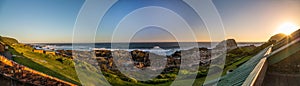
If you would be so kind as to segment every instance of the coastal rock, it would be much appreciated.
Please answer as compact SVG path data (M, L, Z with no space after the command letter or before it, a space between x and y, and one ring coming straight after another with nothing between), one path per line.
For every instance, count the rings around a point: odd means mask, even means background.
M298 30L293 32L291 35L293 37L300 37L300 27Z
M228 39L226 40L225 40L219 43L215 48L216 49L222 49L226 48L228 52L229 51L235 49L238 47L236 41L233 39ZM226 45L226 46L223 45L227 44Z
M273 41L277 42L284 38L285 36L286 38L286 35L282 33L278 33L280 34L277 34L273 36L269 39L269 41Z

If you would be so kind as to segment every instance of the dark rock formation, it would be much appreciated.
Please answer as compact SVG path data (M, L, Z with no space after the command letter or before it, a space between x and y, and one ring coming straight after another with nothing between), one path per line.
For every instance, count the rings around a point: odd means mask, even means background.
M233 39L228 39L226 40L225 40L219 43L215 48L216 49L222 49L226 48L228 52L229 51L235 49L238 47L236 41ZM226 43L226 47L225 45Z
M280 34L277 34L273 36L269 39L269 41L273 41L277 42L284 38L285 36L286 38L286 35L282 33L278 33Z

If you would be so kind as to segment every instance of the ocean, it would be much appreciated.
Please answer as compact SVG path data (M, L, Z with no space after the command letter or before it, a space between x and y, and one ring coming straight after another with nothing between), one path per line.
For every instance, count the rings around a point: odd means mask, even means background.
M111 45L112 46L116 49L151 49L157 47L161 48L162 49L178 49L180 48L179 43L175 42L142 42L144 43L141 42L137 43L97 43L93 44L81 43L76 43L76 49L112 49ZM48 48L53 49L62 50L60 49L67 50L72 50L72 43L35 43L32 45L37 45ZM210 49L215 47L218 43L216 42L199 42L197 43L199 48L202 47L204 47ZM263 43L261 42L239 42L237 43L239 47L242 46L248 46L250 45L259 46ZM194 44L193 43L187 42L183 42L182 45L187 46L191 46L191 48L196 47L192 45ZM88 45L92 45L95 47L86 46ZM126 46L127 45L129 46Z
M119 50L123 50L128 51L139 50L154 53L156 54L165 56L166 55L170 55L177 51L191 49L196 47L200 48L204 47L205 48L211 49L215 47L218 43L216 42L199 42L195 45L199 45L197 46L192 46L196 44L195 43L187 42L180 43L184 48L179 46L179 43L175 42L147 42L142 43L141 42L137 43L97 43L93 44L83 43L79 43L73 44L76 46L72 46L72 43L36 43L31 45L35 45L40 46L44 49L64 50L79 50L83 51L100 50L112 50L110 51ZM261 42L240 42L236 44L240 47L243 46L255 45L253 46L259 46L263 43Z

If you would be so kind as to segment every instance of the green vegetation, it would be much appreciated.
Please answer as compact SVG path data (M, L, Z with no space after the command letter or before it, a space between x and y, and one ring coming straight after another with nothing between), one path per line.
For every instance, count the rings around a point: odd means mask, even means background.
M73 61L68 58L57 56L43 54L37 53L32 52L32 48L28 47L25 46L21 44L16 44L18 45L13 45L9 50L15 55L20 56L22 57L18 57L14 58L15 61L31 68L52 76L74 83L79 84L79 80L77 76L75 69L74 68ZM119 75L119 73L114 73L110 71L111 72L102 72L105 76L105 78L109 83L113 85L124 86L132 85L139 86L149 86L151 85L166 86L170 85L176 77L176 73L164 74L159 75L158 77L152 80L146 81L138 81L132 78L129 78L123 75ZM255 55L255 52L259 51L268 45L270 44L266 43L260 47L243 47L235 49L229 52L228 51L226 62L225 69L223 73L224 75L227 70L231 70L236 68L241 65L247 61L254 55ZM207 68L203 67L204 68L200 67L198 72L197 74L197 78L194 83L193 85L196 86L201 85L204 83L205 77L207 73ZM100 77L104 77L91 71L96 71L93 69L87 68L90 70L79 70L86 73L79 75L77 75L81 77L85 77L87 78L83 80L90 80L88 81L98 80L95 78ZM183 79L177 82L184 83L188 81L192 79ZM190 73L182 71L187 77ZM91 78L89 74L95 75L94 78L95 79ZM93 85L90 83L82 83L85 85ZM100 82L105 83L102 81L93 81L96 82Z
M191 75L189 74L193 74L193 73L183 70L179 70L186 76L182 77L176 76L178 72L178 71L173 73L161 74L157 77L154 79L147 81L137 81L134 79L129 78L125 76L118 72L106 71L102 71L106 79L109 83L113 85L124 86L129 86L133 85L142 86L148 86L152 85L163 86L167 86L171 85L176 78L179 78L178 82L177 80L176 82L183 85L186 83L189 83L190 79L191 80L193 79L186 78ZM260 51L272 44L271 42L268 42L258 47L252 46L240 47L236 49L229 51L227 54L225 69L223 71L223 76L227 71L228 70L233 70L237 68L246 62ZM204 66L200 66L198 71L197 73L197 77L193 84L193 86L198 86L203 84L205 80L208 70L208 68ZM220 67L215 67L218 68Z
M19 44L18 41L12 38L4 37L2 36L0 40L6 44L10 45L9 50L12 54L16 55L16 57L12 59L20 64L24 65L33 69L58 78L72 83L80 85L80 82L77 76L75 69L74 63L72 59L60 56L54 55L49 55L38 53L32 52L32 48L23 44ZM171 85L176 78L181 78L177 82L182 84L187 83L192 79L186 78L192 74L197 73L197 79L194 81L193 86L198 86L203 84L207 74L208 70L208 66L200 66L198 72L193 73L183 70L179 70L186 76L182 77L177 77L178 70L171 73L161 74L154 79L146 81L138 81L133 78L127 77L119 72L113 72L108 70L106 71L102 71L103 77L97 70L97 69L90 65L85 63L76 63L79 68L75 68L80 72L84 72L77 75L80 76L82 81L94 82L96 83L81 83L84 85L90 85L105 84L104 80L100 80L99 77L105 78L111 85L126 86L151 86L155 85L160 86L167 86ZM274 43L270 41L258 47L253 46L241 47L235 49L228 52L226 56L226 61L225 68L223 71L223 75L229 70L235 69L247 61L253 56L263 49ZM137 54L138 56L142 56L144 54Z
M0 41L4 42L6 44L11 45L19 42L16 40L17 39L6 37L1 37L0 35Z
M230 70L236 69L238 67L249 60L252 57L258 53L262 50L271 45L275 42L274 41L270 41L268 42L267 42L258 47L251 47L245 46L247 47L242 47L232 50L227 53L226 60L225 69L224 67L223 75L226 74L227 71Z
M125 81L121 79L122 78L116 75L104 72L104 75L107 77L105 77L106 79L111 85L116 86L154 86L152 85L161 86L168 86L172 84L173 80L171 81L168 79L158 79L156 78L152 80L140 82L134 81ZM203 84L205 77L201 77L203 78L197 78L194 83L194 86L198 86ZM176 81L184 85L186 83L188 83L186 82L192 79L184 79Z
M18 56L12 59L20 64L21 64L33 69L58 78L75 84L80 84L75 70L74 67L71 62L72 62L71 59L65 58L65 57L49 55L37 53L32 52L32 48L27 46L25 46L22 44L13 44L9 49L10 52L13 52L11 53ZM61 59L62 60L57 60L57 59Z

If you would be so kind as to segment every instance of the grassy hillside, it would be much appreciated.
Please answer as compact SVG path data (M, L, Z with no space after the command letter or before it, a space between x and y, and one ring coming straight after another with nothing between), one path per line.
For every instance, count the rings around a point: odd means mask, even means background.
M79 84L79 81L77 77L76 72L74 68L74 65L67 65L61 62L54 59L52 58L64 58L64 57L49 55L48 55L37 53L32 52L32 48L28 47L24 47L24 46L20 44L17 44L10 47L9 50L13 54L18 56L12 59L18 63L26 66L33 69L58 78L66 81L71 82L75 84Z
M11 45L17 43L19 43L16 39L7 37L1 37L0 35L0 41L4 42L6 44Z
M77 76L85 77L86 77L83 81L85 80L99 82L104 82L102 81L95 81L97 77L104 77L101 75L97 74L93 74L94 72L93 71L83 70L79 70L77 71L84 72L89 75L81 74L83 75L77 75L76 73L74 64L73 64L71 59L60 56L49 55L37 53L32 52L32 48L23 44L19 44L17 40L12 38L4 37L0 37L0 41L4 42L6 44L10 45L9 51L13 54L18 56L12 59L20 64L21 64L33 69L58 78L75 84L80 84L80 82ZM235 49L227 53L226 63L225 68L223 72L224 75L227 70L231 70L234 69L238 67L247 61L254 55L261 50L273 43L266 43L259 47L243 47ZM124 76L120 76L120 74L116 73L103 72L104 75L106 79L110 84L118 86L151 86L155 85L160 86L168 86L172 84L173 80L174 79L166 78L155 78L155 79L148 82L145 82L137 81L133 79L124 78ZM206 74L208 69L204 68L200 68L199 71L200 71L193 85L196 86L202 85L205 79ZM184 85L189 79L183 79L178 81ZM176 73L175 75L169 74L163 74L162 77L176 76ZM81 83L84 85L94 85L96 84L88 83ZM91 73L94 77L94 78L90 76ZM67 65L64 61L68 61ZM190 76L188 74L188 72L186 76ZM70 62L71 60L71 64L69 64ZM179 77L182 78L184 77Z
M17 39L6 37L1 37L0 35L0 41L10 46L8 50L14 55L16 55L17 56L13 58L14 61L18 63L26 66L35 70L42 72L51 76L56 77L63 80L76 84L80 84L75 71L74 66L73 64L66 64L62 62L55 60L59 58L68 59L60 56L47 55L38 53L36 53L32 52L32 48L23 44L20 44Z

